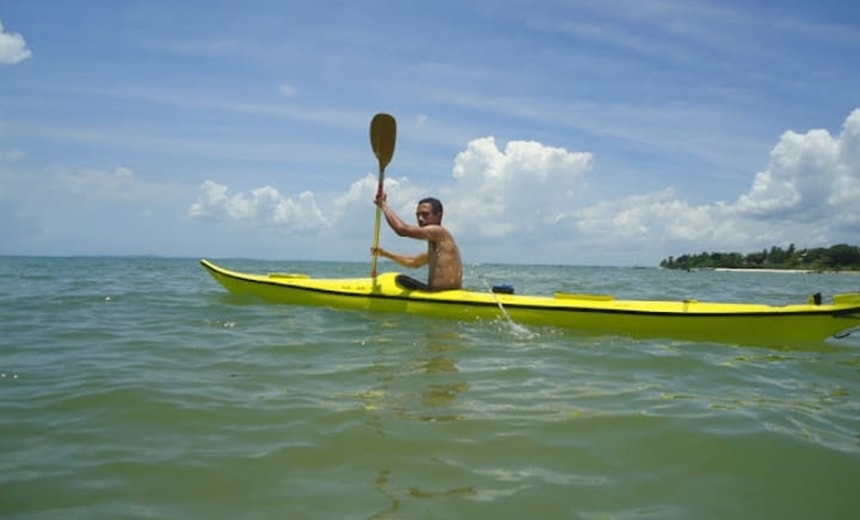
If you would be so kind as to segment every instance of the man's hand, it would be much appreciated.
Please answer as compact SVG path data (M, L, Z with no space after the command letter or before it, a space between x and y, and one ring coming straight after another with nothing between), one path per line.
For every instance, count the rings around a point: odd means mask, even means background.
M387 200L387 194L383 192L379 192L374 199L374 204L380 207L384 206Z

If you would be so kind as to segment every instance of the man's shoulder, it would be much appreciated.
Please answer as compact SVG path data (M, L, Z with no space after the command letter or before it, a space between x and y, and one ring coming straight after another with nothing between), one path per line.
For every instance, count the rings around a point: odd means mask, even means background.
M445 227L441 225L433 225L433 229L431 231L435 239L442 239L453 242L455 241L453 235L450 230Z

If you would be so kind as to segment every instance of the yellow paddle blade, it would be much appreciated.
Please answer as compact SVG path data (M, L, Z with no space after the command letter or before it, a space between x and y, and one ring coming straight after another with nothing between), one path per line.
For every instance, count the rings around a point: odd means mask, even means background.
M371 122L370 131L370 137L372 148L379 162L380 170L383 170L390 162L394 153L396 138L396 121L394 117L388 114L380 113L374 116Z

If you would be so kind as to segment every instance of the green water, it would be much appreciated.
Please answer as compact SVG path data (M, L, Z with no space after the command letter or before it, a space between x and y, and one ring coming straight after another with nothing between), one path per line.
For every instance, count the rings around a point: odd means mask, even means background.
M502 321L459 323L409 316L242 303L231 299L193 260L0 258L0 511L2 519L104 518L303 519L478 519L571 518L596 519L857 518L860 508L860 341L854 336L810 350L796 351L608 336L582 337L571 331L524 327ZM803 302L809 293L860 291L859 276L746 273L684 273L646 269L563 267L471 266L465 280L473 289L508 281L520 292L608 292L624 298L687 298L774 303ZM352 264L269 262L224 259L223 265L239 270L308 272L320 276L365 276L369 266Z

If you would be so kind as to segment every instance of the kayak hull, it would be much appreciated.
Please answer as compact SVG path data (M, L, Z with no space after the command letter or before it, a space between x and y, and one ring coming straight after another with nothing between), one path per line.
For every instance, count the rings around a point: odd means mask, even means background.
M783 306L743 303L698 302L694 300L668 301L617 300L609 295L557 293L553 296L530 296L459 290L432 292L404 289L396 284L397 273L384 273L375 278L316 279L306 275L285 273L251 274L224 269L207 260L200 260L203 267L231 294L249 296L273 303L414 314L466 321L506 318L527 325L562 327L590 333L629 335L639 337L658 337L775 346L822 343L828 338L860 325L860 293L835 294L833 304L808 302Z

